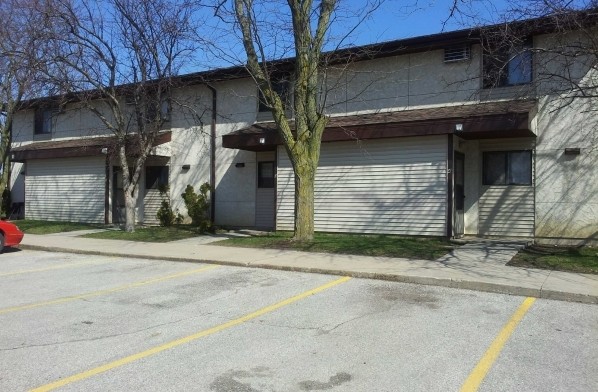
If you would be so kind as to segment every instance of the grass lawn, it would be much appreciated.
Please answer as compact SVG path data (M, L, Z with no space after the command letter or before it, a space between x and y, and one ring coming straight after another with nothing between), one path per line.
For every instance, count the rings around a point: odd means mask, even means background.
M194 237L200 235L197 228L191 226L179 225L175 226L167 227L136 227L134 233L128 233L122 230L110 230L102 232L86 234L82 237L105 239L127 240L131 241L154 242L166 242L184 239Z
M30 234L49 234L73 231L95 229L104 227L103 225L95 224L51 221L29 220L16 220L18 221L13 221L19 228L22 232Z
M575 247L560 247L550 246L534 245L520 251L508 264L514 266L556 270L571 272L598 274L598 248L584 247L579 248Z
M447 240L432 238L410 238L386 235L362 235L340 234L316 233L313 242L296 242L291 239L293 233L285 232L277 232L268 235L260 236L234 238L213 243L210 245L234 246L243 247L285 249L304 251L359 255L411 258L434 260L452 250L453 246Z

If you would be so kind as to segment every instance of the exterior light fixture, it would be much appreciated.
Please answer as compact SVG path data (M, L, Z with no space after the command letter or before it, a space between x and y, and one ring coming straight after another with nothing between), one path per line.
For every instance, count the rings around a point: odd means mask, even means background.
M190 168L190 164L186 164L182 165L182 170L189 170Z
M579 148L565 148L564 153L566 155L580 155L581 151L581 149Z
M245 167L245 163L241 162L239 162L235 164L236 169L237 168L241 168Z
M101 153L103 154L107 154L108 153L108 149L105 147L101 149Z
M463 131L463 125L462 123L458 123L456 124L455 125L455 131L459 132Z
M265 144L265 139L264 137L260 137L259 140L259 144Z

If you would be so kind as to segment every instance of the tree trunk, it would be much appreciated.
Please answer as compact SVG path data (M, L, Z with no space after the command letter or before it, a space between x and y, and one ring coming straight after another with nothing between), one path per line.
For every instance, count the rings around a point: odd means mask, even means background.
M313 239L314 233L314 193L315 173L316 171L311 162L304 161L302 165L297 165L295 169L295 212L294 235L294 240L299 241L309 241Z
M2 134L0 140L0 162L3 168L2 173L0 176L0 214L7 217L10 212L10 205L4 205L4 196L5 190L8 190L10 179L10 175L12 168L10 158L10 147L11 137L10 128L11 126L9 120L4 125L4 129L2 129Z
M10 180L11 164L8 155L6 155L3 165L3 170L0 176L0 215L8 217L10 213L10 194L7 195L8 199L5 201L5 192L10 192L9 185Z
M135 210L137 202L136 192L125 189L124 191L125 197L125 232L135 232Z

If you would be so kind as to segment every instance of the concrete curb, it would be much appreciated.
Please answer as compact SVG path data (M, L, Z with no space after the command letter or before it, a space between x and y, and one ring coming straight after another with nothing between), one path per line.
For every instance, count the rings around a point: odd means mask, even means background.
M511 285L456 279L415 276L392 274L361 272L346 270L319 268L274 265L266 263L245 263L229 261L221 261L175 257L130 254L125 252L107 252L69 249L65 248L23 244L19 247L23 249L66 253L96 255L116 257L124 257L181 262L201 263L227 266L268 269L297 272L347 276L357 278L381 280L453 288L512 295L589 304L598 304L598 296L558 291L546 290L539 288L529 288Z

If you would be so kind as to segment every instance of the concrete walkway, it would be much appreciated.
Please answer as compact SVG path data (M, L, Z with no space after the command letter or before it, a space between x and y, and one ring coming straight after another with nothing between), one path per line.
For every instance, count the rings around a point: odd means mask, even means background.
M20 247L27 249L118 256L137 257L166 260L203 262L227 265L321 273L451 287L587 303L598 303L598 275L594 275L511 267L505 265L517 252L522 245L515 243L487 242L469 243L435 261L395 258L313 253L285 250L259 249L217 246L209 243L222 239L227 236L204 236L166 243L153 243L97 239L78 237L83 232L72 232L63 234L41 235L26 234Z

